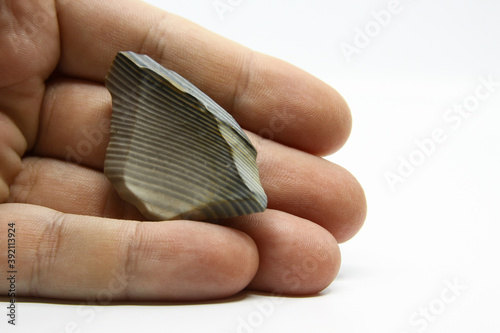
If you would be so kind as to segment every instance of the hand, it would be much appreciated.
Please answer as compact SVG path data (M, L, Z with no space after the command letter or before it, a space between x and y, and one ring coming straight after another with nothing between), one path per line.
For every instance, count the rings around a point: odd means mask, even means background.
M282 294L313 294L328 286L338 273L340 256L337 243L352 238L365 220L366 206L363 190L353 176L344 169L319 157L334 152L342 146L350 133L351 117L346 103L333 89L306 73L282 61L249 50L210 32L188 21L143 3L130 0L109 1L23 0L2 3L0 31L0 231L0 263L7 263L7 224L15 223L16 256L15 260L17 296L81 299L104 297L115 300L197 300L227 297L245 288ZM102 82L116 53L121 49L149 55L160 63L184 76L231 113L247 132L258 151L258 165L263 186L269 198L268 209L263 213L225 220L217 224L189 221L139 222L144 219L134 207L120 199L102 172L109 131L111 97ZM0 270L0 294L8 294L6 268Z

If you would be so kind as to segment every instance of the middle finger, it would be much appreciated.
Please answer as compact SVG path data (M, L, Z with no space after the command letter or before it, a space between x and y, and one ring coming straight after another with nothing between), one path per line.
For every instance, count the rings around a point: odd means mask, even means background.
M252 133L246 132L256 147L258 154L257 161L263 187L268 197L268 207L290 213L315 222L327 229L340 241L345 241L354 235L360 227L364 219L366 210L364 194L359 184L351 174L344 169L323 159L260 137ZM106 88L99 84L82 81L65 79L50 82L47 88L46 96L42 106L38 141L33 150L34 154L70 161L99 170L103 168L106 147L109 140L109 123L111 115L111 98Z

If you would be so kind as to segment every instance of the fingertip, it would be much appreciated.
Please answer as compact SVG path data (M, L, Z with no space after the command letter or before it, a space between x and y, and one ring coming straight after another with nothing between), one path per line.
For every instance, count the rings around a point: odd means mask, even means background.
M264 138L316 155L324 156L340 149L347 139L350 133L352 120L350 110L346 102L338 92L324 82L310 74L282 60L263 54L253 52L241 73L238 87L230 111L238 122L245 128Z
M301 218L282 212L269 209L262 213L231 220L230 225L250 235L254 240L259 250L260 264L257 273L248 288L254 290L286 295L308 295L317 293L330 285L337 275L340 267L340 251L336 240L327 230L316 224Z
M282 290L283 294L302 296L313 295L318 293L330 286L337 276L341 265L341 256L340 249L336 240L330 233L325 232L323 237L317 239L322 248L312 252L307 256L303 258L298 262L296 267L291 267L283 272L282 279L283 283Z
M320 156L326 156L334 153L344 146L350 136L352 128L352 116L350 108L345 100L337 91L332 88L330 88L329 98L325 98L325 109L328 110L324 112L325 116L324 123L322 127L324 140L319 142L319 143L311 153Z
M333 236L324 230L323 236L316 239L318 243L316 250L311 250L309 254L303 257L293 265L287 268L282 272L281 279L281 284L274 293L279 293L285 295L304 296L317 294L331 285L337 276L341 265L341 255L339 245Z
M338 243L343 243L349 240L357 234L364 224L367 216L367 202L364 190L356 178L344 168L344 176L345 178L343 182L345 184L342 198L338 207L340 207L336 210L335 223L329 224L329 230L335 237Z

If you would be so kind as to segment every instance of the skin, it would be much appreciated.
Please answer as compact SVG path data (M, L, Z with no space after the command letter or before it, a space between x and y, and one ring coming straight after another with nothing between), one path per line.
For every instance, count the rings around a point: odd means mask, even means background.
M0 229L0 262L7 263L7 224L16 223L16 296L74 299L108 297L113 300L203 300L229 297L245 288L286 295L307 295L319 292L332 282L340 267L339 243L348 240L361 228L366 215L366 200L361 186L348 171L320 157L337 151L349 137L352 118L347 104L335 90L312 76L285 62L253 51L210 32L186 20L141 2L120 0L112 1L25 0L0 2ZM187 78L233 115L246 131L258 151L258 164L263 186L269 198L269 208L263 213L211 223L187 221L141 222L144 218L134 207L120 199L102 172L109 131L111 97L102 83L116 51L128 50L149 55L160 63ZM6 269L0 270L0 294L7 295L9 287ZM95 136L91 146L82 150L82 142L89 139L88 132ZM79 150L81 155L75 158L69 152Z

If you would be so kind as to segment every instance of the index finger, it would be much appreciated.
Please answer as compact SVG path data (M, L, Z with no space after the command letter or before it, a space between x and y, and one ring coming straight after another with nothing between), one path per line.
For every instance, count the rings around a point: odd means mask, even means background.
M139 53L147 54L165 66L177 72L192 82L227 110L245 128L262 136L314 154L323 155L333 152L342 146L350 133L351 123L350 111L341 96L333 89L316 78L285 62L250 50L211 32L189 21L158 9L145 3L131 0L107 1L90 0L56 2L61 37L61 54L59 69L63 74L95 81L102 81L117 51L129 50Z

